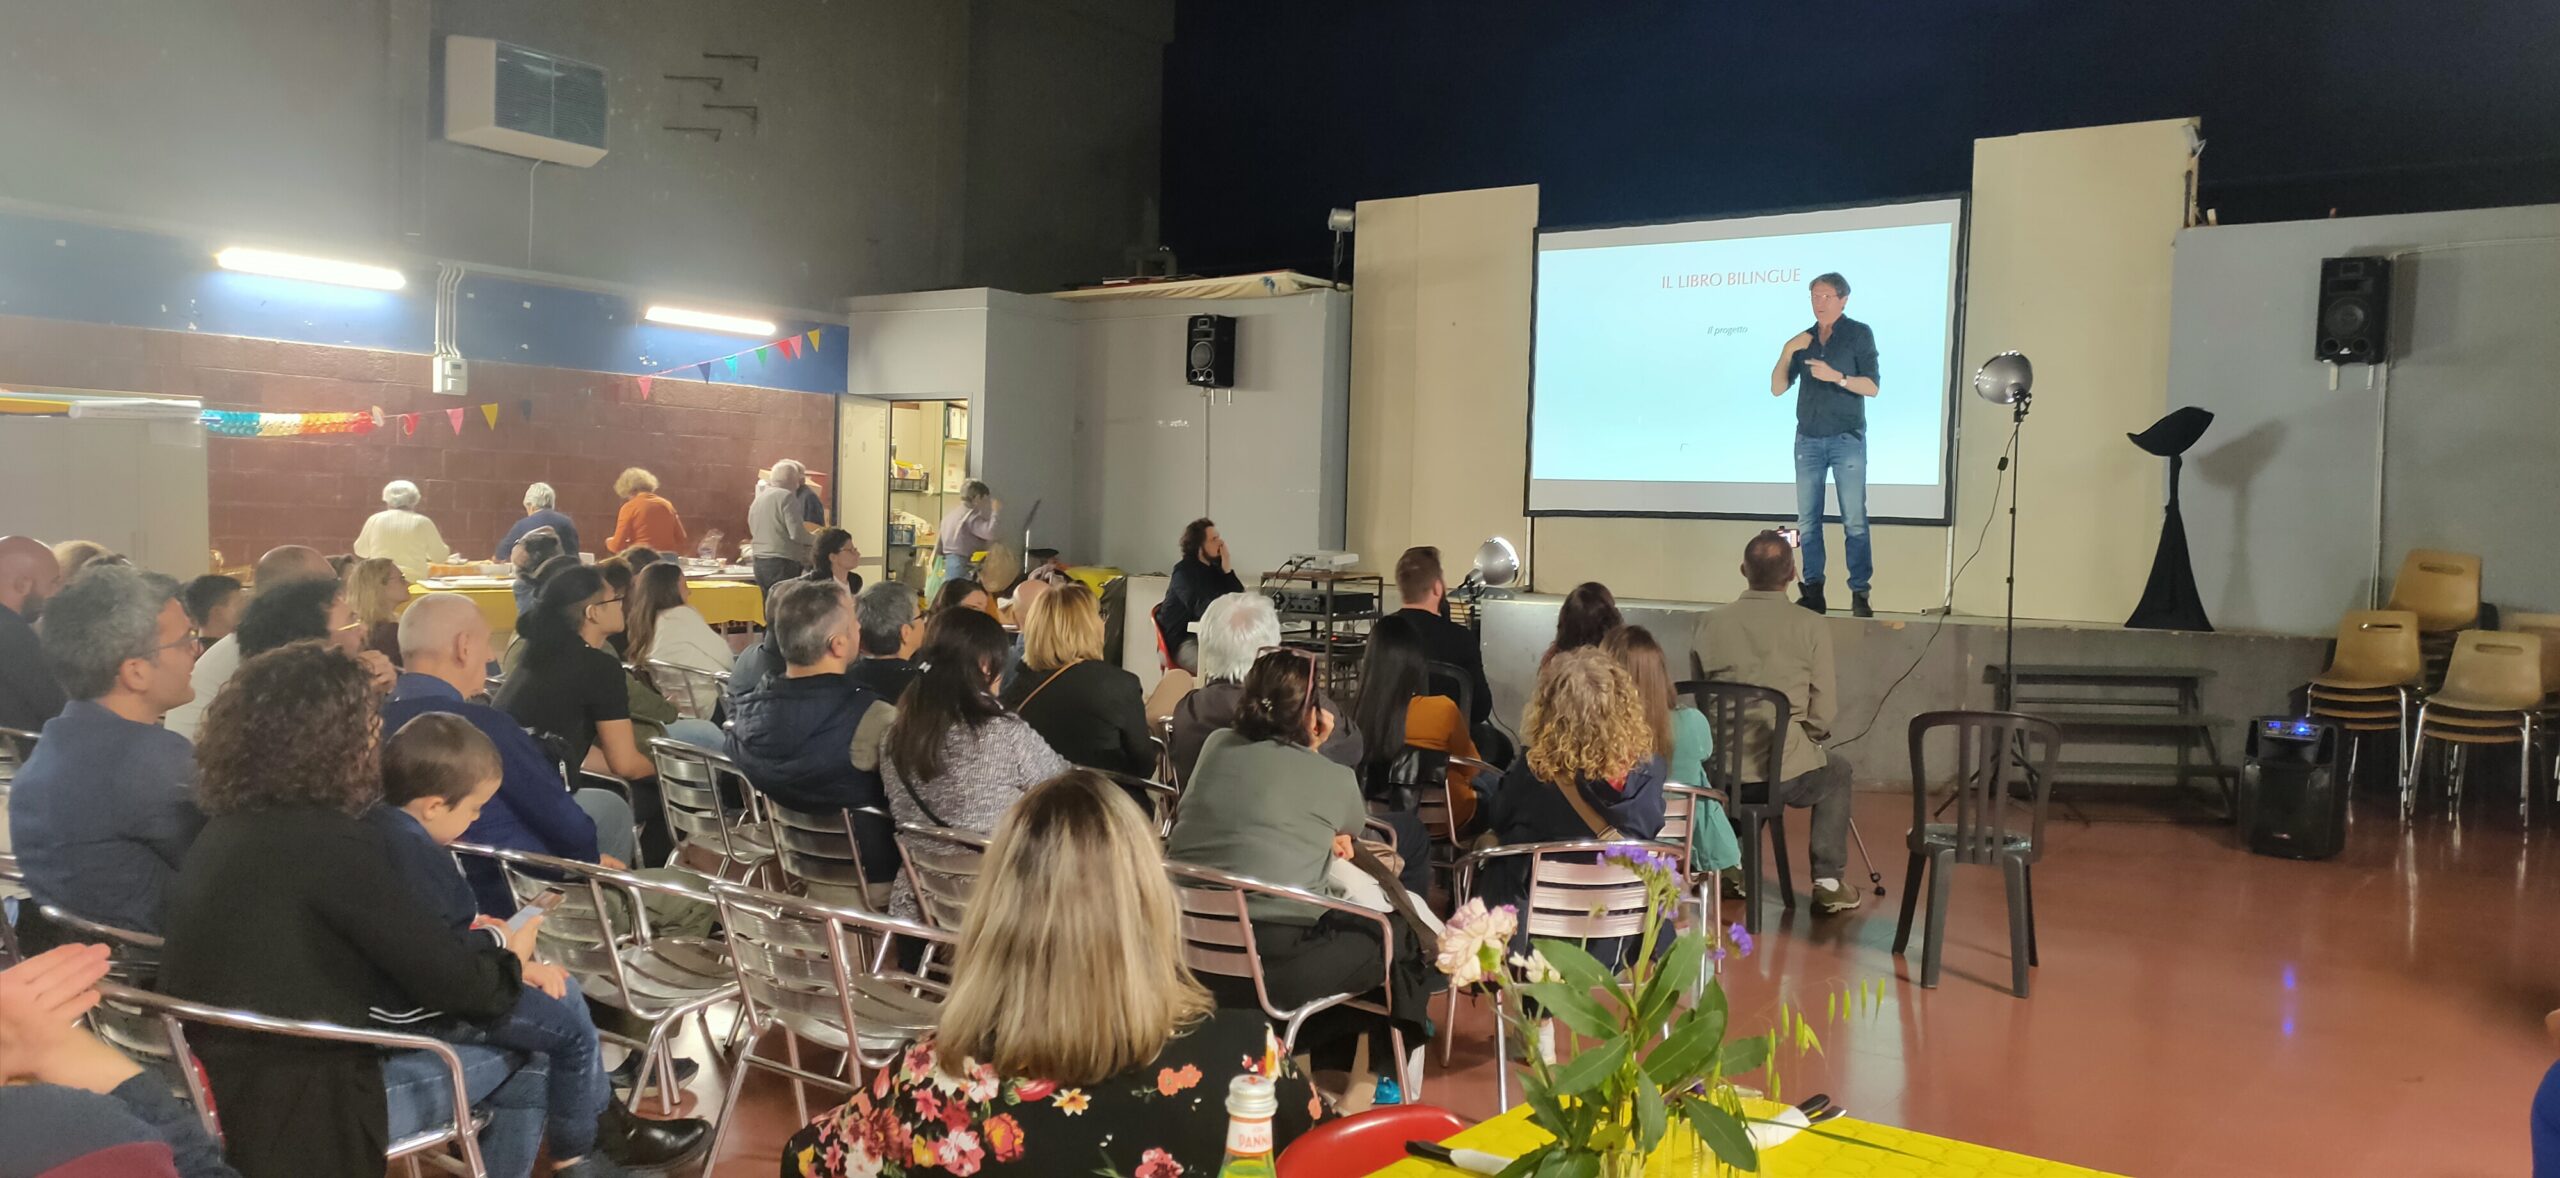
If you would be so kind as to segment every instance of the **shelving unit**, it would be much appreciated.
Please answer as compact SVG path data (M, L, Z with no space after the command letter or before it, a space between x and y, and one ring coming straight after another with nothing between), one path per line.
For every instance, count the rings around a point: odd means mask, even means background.
M1320 658L1321 686L1339 702L1356 693L1360 663L1365 654L1369 630L1382 615L1384 577L1374 574L1284 569L1263 574L1256 590L1274 601L1286 647L1315 652Z
M892 512L905 512L921 521L904 543L897 541L900 529L892 527L885 566L889 577L921 591L927 581L937 537L933 532L957 501L960 485L968 476L968 405L953 400L899 401L890 407L890 449L892 477L887 481ZM895 478L896 462L902 460L924 472L922 479Z

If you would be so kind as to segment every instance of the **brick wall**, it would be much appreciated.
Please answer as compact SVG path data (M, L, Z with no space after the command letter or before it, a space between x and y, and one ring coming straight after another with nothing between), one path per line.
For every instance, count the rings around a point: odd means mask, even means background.
M425 356L0 316L0 387L57 387L199 398L206 408L272 412L422 412L417 434L401 437L395 420L371 435L281 439L207 437L211 545L237 566L276 544L301 542L331 553L346 552L388 480L407 477L423 489L422 509L458 551L483 558L521 511L522 492L529 481L549 481L592 551L610 535L618 504L610 484L623 467L637 465L653 470L694 536L717 527L734 553L757 472L777 458L797 458L822 474L834 468L834 404L829 396L668 378L654 382L650 401L641 401L629 377L474 361L467 398L427 393ZM498 430L490 431L477 406L492 401L504 407ZM456 437L442 410L469 406L463 432ZM534 405L531 422L519 410L527 399Z

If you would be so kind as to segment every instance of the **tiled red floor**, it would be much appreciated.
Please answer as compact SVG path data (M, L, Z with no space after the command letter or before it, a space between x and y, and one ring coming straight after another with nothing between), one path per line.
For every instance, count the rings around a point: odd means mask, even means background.
M1859 1116L2130 1175L2355 1177L2525 1174L2525 1104L2555 1052L2543 1035L2541 1015L2560 1004L2560 912L2547 906L2560 865L2560 832L2521 839L2512 815L2481 799L2458 831L2438 815L2423 816L2404 836L2386 807L2362 810L2346 857L2305 864L2248 855L2229 846L2227 827L2054 821L2048 858L2036 871L2041 964L2029 1000L2011 997L2000 879L1993 869L1959 870L1941 988L1918 988L1916 938L1909 964L1888 953L1899 899L1907 799L1862 793L1857 814L1892 893L1843 918L1775 913L1758 952L1730 974L1738 1027L1763 1019L1788 995L1820 1009L1825 990L1886 978L1887 1003L1875 1016L1827 1028L1824 1055L1791 1064L1785 1092L1826 1091ZM761 1077L749 1087L716 1174L770 1176L794 1118L787 1088ZM1490 1033L1480 1009L1461 1013L1452 1068L1433 1062L1424 1097L1473 1118L1494 1113Z

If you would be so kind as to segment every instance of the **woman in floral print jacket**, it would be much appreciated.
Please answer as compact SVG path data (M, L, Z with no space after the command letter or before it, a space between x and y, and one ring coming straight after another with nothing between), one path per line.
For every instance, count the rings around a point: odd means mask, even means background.
M1280 1108L1274 1123L1275 1146L1286 1146L1321 1114L1312 1088L1281 1056L1267 1020L1256 1010L1218 1010L1181 962L1175 900L1148 820L1120 789L1097 773L1077 769L1036 785L1011 808L995 833L962 932L939 1031L875 1074L863 1090L795 1135L784 1151L784 1173L826 1178L952 1174L1107 1174L1133 1178L1213 1178L1224 1156L1226 1083L1247 1070L1277 1077Z

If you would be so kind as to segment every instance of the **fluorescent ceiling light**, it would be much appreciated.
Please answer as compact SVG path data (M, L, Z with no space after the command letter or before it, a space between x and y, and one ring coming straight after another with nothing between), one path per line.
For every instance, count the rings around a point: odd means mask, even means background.
M753 336L773 336L777 330L776 324L768 321L662 305L652 305L645 310L644 318L651 322Z
M285 278L389 291L404 288L406 275L395 269L338 260L311 257L243 247L230 247L215 254L217 263L225 269Z

